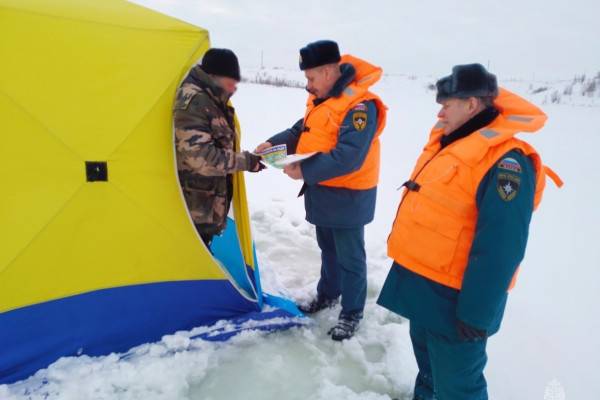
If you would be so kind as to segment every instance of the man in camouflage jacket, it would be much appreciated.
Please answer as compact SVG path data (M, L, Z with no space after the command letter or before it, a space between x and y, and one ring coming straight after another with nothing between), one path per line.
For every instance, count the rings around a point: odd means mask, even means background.
M240 171L257 172L263 168L259 157L249 152L234 152L237 138L234 121L234 109L227 104L241 78L237 58L231 50L214 48L207 51L202 60L202 64L194 66L178 89L174 109L175 142L178 174L185 200L194 223L205 244L209 247L214 235L218 235L225 229L227 216L233 194L233 173Z

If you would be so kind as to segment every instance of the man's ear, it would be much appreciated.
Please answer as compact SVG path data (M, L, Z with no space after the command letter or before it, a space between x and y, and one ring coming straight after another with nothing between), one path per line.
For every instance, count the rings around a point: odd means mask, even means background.
M468 111L472 114L473 114L478 110L480 102L476 97L470 97L468 100Z
M333 77L335 73L335 67L332 65L327 65L323 67L327 75L326 74L326 78L327 80L331 80Z
M324 75L325 80L328 81L332 78L332 69L327 66L323 66L323 68L322 72Z

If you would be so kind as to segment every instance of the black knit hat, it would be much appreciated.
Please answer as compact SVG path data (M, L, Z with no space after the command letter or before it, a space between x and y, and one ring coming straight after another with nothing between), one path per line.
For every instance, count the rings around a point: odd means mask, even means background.
M207 73L210 74L232 78L240 82L240 68L237 57L234 52L228 49L215 48L211 48L204 54L201 65L202 70Z
M498 96L498 88L496 76L490 73L480 64L474 64L458 65L453 67L452 74L437 81L436 85L437 89L437 93L436 100L438 103L449 98L489 97L494 98Z
M309 69L328 64L339 62L341 58L338 45L335 41L327 40L321 40L319 41L313 42L300 49L300 56L299 65L301 70Z

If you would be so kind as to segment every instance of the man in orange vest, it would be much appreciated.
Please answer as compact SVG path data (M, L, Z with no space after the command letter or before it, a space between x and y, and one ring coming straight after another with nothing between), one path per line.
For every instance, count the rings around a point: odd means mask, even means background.
M414 399L465 400L487 399L487 387L483 372L487 360L486 349L487 338L499 330L509 290L514 284L518 267L524 256L532 212L540 202L547 175L562 185L556 174L542 164L539 154L527 143L515 137L518 132L535 132L545 124L546 116L540 109L522 98L497 86L496 77L479 64L454 66L452 74L437 81L437 101L443 106L438 114L438 120L409 180L404 184L405 188L388 241L388 254L394 261L377 303L410 320L410 335L419 370L414 389Z
M322 255L321 274L317 289L317 296L307 305L302 306L301 310L306 313L313 313L335 305L341 295L342 308L337 323L329 332L333 340L344 340L353 336L363 315L367 291L366 274L366 257L364 245L364 225L372 221L374 215L379 169L380 146L379 137L385 125L386 108L379 97L369 91L370 86L380 79L381 69L350 55L340 56L337 42L322 40L309 44L300 50L300 67L305 73L309 95L305 116L291 128L276 135L257 147L258 152L274 145L286 144L290 154L318 153L310 158L286 167L283 171L293 179L304 179L302 191L305 200L306 219L316 226L317 241Z

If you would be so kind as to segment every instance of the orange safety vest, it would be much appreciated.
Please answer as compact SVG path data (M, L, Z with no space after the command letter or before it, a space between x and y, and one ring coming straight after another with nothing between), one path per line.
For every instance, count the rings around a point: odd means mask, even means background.
M457 289L461 288L474 236L478 214L476 202L476 194L480 183L489 170L509 151L516 149L533 160L536 173L536 184L534 202L534 210L540 204L545 186L545 179L548 175L560 188L562 181L552 170L542 164L541 158L533 147L515 137L518 132L535 132L545 124L547 117L540 109L522 98L501 88L494 105L501 113L490 125L448 146L441 150L440 140L443 134L442 126L438 123L431 131L430 139L418 160L409 182L411 187L405 189L388 242L388 255L402 266L433 281ZM509 288L515 286L516 272Z
M356 69L356 75L354 81L347 86L339 97L329 98L316 106L314 105L315 95L309 95L304 121L304 131L300 137L296 152L300 154L315 152L327 153L334 149L337 143L340 128L346 115L359 103L367 101L374 101L377 108L377 128L368 153L360 169L351 173L320 182L320 185L360 190L370 189L377 186L379 176L380 154L380 143L379 138L385 126L387 108L379 97L369 91L369 87L379 80L383 69L372 65L365 61L349 55L344 55L341 59L341 63L349 63Z

